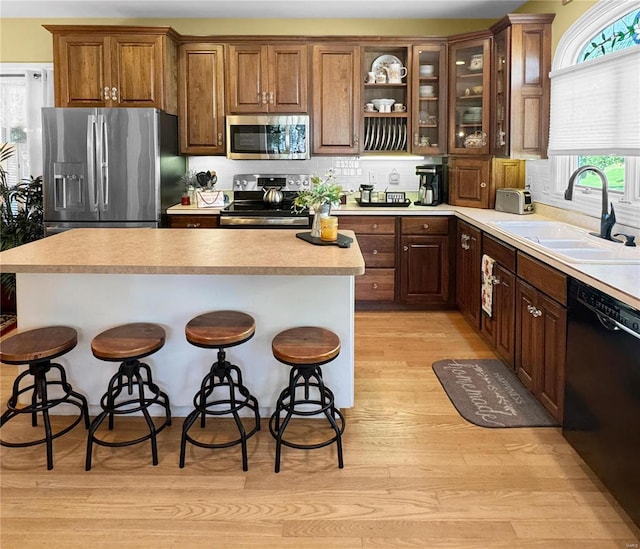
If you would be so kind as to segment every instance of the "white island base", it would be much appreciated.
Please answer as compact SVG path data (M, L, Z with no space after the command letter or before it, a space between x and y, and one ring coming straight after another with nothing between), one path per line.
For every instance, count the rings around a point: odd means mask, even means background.
M112 375L117 371L118 363L100 361L93 356L90 346L92 338L102 331L120 324L135 322L155 322L166 330L166 343L161 350L142 360L150 365L155 382L169 395L172 412L175 416L186 416L192 409L192 400L203 378L216 358L216 351L191 346L185 339L184 326L193 317L209 311L230 309L249 313L255 318L256 332L252 339L227 351L227 359L241 368L245 384L258 399L262 417L268 416L273 411L277 397L288 381L289 367L278 362L271 353L271 340L278 332L292 327L314 325L333 330L341 338L342 348L338 357L323 367L324 379L335 395L337 408L353 407L354 401L354 276L142 274L17 273L18 329L23 330L50 325L68 325L78 330L78 344L75 349L55 360L64 366L72 386L87 397L92 415L99 413L99 401Z

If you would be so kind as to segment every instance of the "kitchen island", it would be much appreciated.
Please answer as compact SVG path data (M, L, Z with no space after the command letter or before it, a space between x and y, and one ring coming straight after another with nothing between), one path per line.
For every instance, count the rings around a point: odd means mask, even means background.
M279 392L287 384L289 368L276 361L271 352L271 339L280 331L294 326L315 325L331 329L339 335L342 345L341 354L323 369L327 383L334 391L338 408L352 407L354 403L354 277L364 273L364 261L354 234L348 230L339 232L354 239L350 248L312 245L296 237L296 231L291 229L191 231L164 229L75 229L0 253L1 272L17 272L18 329L23 330L48 325L68 325L78 329L78 346L58 360L65 366L70 381L76 390L87 396L92 414L97 412L99 400L117 366L97 360L91 353L90 345L93 337L109 327L130 322L154 322L163 326L167 335L165 347L145 360L151 365L155 380L169 395L174 416L186 416L191 409L193 396L215 357L216 352L191 346L185 339L184 326L193 317L207 311L233 309L251 314L256 320L256 334L251 340L228 351L229 359L241 367L245 383L257 398L264 416L272 410Z

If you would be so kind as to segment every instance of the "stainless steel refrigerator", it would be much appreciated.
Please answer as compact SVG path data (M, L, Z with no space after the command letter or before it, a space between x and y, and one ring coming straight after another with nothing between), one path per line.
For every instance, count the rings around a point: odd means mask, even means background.
M186 158L179 155L177 117L152 108L43 108L43 186L45 231L47 235L77 227L160 227L166 208L179 203L183 189L179 179L186 171Z

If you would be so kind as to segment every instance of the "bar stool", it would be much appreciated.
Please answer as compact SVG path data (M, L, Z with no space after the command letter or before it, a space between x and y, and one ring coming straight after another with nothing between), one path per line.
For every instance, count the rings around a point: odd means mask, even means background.
M247 440L260 430L260 418L258 402L243 383L241 369L226 360L225 349L239 345L251 339L255 332L255 319L246 313L226 310L206 313L194 318L187 323L185 330L186 340L193 345L202 348L218 348L217 359L212 365L208 374L203 378L200 389L193 398L194 409L185 419L182 433L180 459L180 468L184 467L187 441L199 447L212 449L229 447L241 443L243 471L248 471ZM204 428L207 415L216 416L232 415L240 437L229 442L215 443L206 443L192 437L188 432L200 416L200 427ZM247 433L239 414L245 407L253 413L256 425Z
M344 416L334 405L334 394L324 383L320 366L329 362L339 355L341 345L339 337L331 331L320 327L298 327L283 331L276 335L272 342L273 355L279 361L293 367L290 371L289 384L280 394L277 400L275 412L271 416L269 424L270 431L276 442L275 473L280 471L281 445L301 449L315 449L325 447L335 442L337 446L339 468L343 468L342 436L345 426ZM292 417L297 416L307 417L324 414L336 436L320 443L305 443L289 441L283 437ZM286 416L281 420L283 412Z
M134 445L147 440L151 440L152 462L154 466L158 464L157 445L157 434L172 422L169 398L153 381L150 366L138 360L154 353L163 347L165 340L165 331L161 326L151 323L130 323L111 328L97 335L92 341L91 348L94 356L101 360L112 362L121 362L118 372L110 379L107 390L102 397L100 403L102 411L91 423L88 439L85 470L89 471L91 467L93 443L110 447L121 447ZM105 419L108 418L108 429L113 430L115 416L135 413L141 412L147 424L149 433L133 440L119 441L107 441L97 437L96 432ZM149 414L149 408L157 404L164 408L166 417L157 427Z
M0 445L8 447L25 447L46 443L47 470L53 469L53 456L52 441L68 432L84 419L85 428L89 429L89 417L87 401L84 396L74 391L66 378L66 373L62 365L50 361L74 349L77 344L77 333L74 328L63 326L53 326L34 329L15 334L4 341L0 350L0 361L7 364L18 365L29 365L29 369L21 373L14 382L12 393L7 404L7 409L0 418L0 428L10 420L22 414L31 414L33 427L37 427L37 416L40 412L43 417L45 437L41 439L22 443L1 441ZM52 433L49 410L63 403L71 404L79 408L80 412L73 422L57 433ZM19 396L26 393L31 393L31 403L24 406L18 404ZM28 375L33 377L32 384L20 388L21 383ZM54 392L62 390L62 396L54 397L48 393L51 387L57 387ZM50 370L58 371L59 379L51 379Z

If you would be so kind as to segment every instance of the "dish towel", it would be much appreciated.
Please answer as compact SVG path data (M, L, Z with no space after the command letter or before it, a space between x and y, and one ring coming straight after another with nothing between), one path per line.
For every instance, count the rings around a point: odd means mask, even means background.
M481 266L482 270L481 300L483 313L490 317L492 316L492 301L493 287L495 279L493 275L493 269L495 260L486 254L483 254Z

